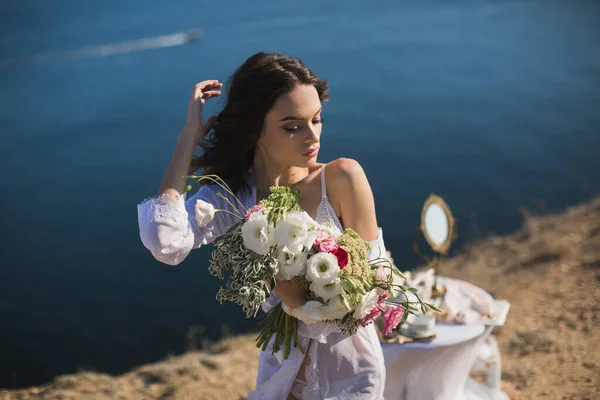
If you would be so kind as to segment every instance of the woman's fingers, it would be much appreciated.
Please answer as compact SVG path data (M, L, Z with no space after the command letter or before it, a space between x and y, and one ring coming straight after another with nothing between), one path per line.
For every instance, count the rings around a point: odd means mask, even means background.
M221 95L221 91L216 91L212 90L210 91L206 91L202 93L202 97L205 101L206 100L213 97L217 97Z
M194 100L198 98L201 98L203 93L212 89L217 89L222 87L222 83L221 83L217 80L206 80L208 81L203 81L198 83L193 87L192 94L192 99Z
M211 98L220 96L221 92L219 89L224 85L217 80L205 80L194 85L188 107L188 116L186 122L186 124L192 131L197 132L198 137L201 138L210 130L216 119L211 117L208 121L204 122L202 116L203 106L206 100Z
M194 89L197 89L202 90L208 87L209 86L216 85L220 84L218 80L205 80L195 84Z

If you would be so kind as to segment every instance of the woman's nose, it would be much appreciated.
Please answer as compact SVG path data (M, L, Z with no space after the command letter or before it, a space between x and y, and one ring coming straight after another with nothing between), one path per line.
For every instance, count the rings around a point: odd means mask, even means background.
M318 125L309 125L308 130L307 128L308 133L307 134L306 141L307 143L311 143L318 142L320 137L320 130L318 129Z

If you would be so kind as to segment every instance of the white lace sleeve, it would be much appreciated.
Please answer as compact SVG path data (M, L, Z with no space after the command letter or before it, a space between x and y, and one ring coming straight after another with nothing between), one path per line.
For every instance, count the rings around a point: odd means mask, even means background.
M158 261L171 265L176 265L182 262L193 249L211 242L226 231L226 229L237 221L232 215L222 212L216 213L213 220L203 227L199 227L196 221L194 207L197 200L205 201L220 209L226 208L230 209L218 195L214 185L204 185L192 196L186 200L186 195L173 199L169 196L164 194L144 200L137 208L138 214L138 221L141 241Z

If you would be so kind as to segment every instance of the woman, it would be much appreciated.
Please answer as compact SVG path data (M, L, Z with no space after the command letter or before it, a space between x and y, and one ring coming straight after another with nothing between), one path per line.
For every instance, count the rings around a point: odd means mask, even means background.
M173 156L156 196L138 205L138 217L142 242L160 262L173 265L181 263L190 251L212 241L237 221L230 215L221 211L208 224L194 211L207 201L219 209L227 209L227 203L216 194L222 191L215 185L204 185L188 199L180 195L186 184L185 175L200 168L225 180L247 208L269 195L269 186L285 185L299 189L299 206L320 223L330 224L334 229L352 228L373 246L372 259L386 253L377 223L372 192L362 167L352 159L339 159L326 164L317 163L323 122L322 103L328 99L328 84L313 74L299 59L277 54L258 53L247 60L233 75L229 85L227 102L221 113L203 121L202 110L205 101L221 94L222 83L216 80L203 81L194 86L189 104L187 122L179 135ZM385 380L385 369L382 351L374 326L361 327L356 335L345 337L333 325L303 323L302 307L308 299L296 279L278 282L273 294L262 308L266 311L282 300L291 314L298 318L301 342L308 351L304 355L296 347L285 361L280 352L273 355L271 348L261 353L256 389L248 395L248 399L382 399ZM193 159L193 151L199 141L204 150L202 156Z

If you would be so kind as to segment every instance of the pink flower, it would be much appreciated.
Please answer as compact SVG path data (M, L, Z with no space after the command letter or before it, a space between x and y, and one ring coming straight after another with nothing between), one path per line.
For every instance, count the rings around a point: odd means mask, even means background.
M405 309L402 307L388 307L384 315L384 321L385 319L384 327L382 331L382 335L387 335L393 331L398 325L401 321L404 315Z
M260 212L266 208L261 205L255 205L253 206L247 210L245 218L246 222L248 222L252 215L253 214L257 212Z
M373 308L369 314L362 319L360 321L361 326L365 327L372 323L373 322L380 316L382 312L379 308L378 306L377 306Z
M388 281L388 276L386 268L380 265L377 270L376 273L375 284L381 284ZM387 297L387 290L384 289L380 287L377 287L377 293L378 295Z
M314 229L318 234L316 241L320 242L324 240L330 236L318 227Z
M313 250L320 252L328 252L332 253L333 251L338 249L339 247L335 241L334 236L328 234L317 228L318 236L313 245Z
M388 296L386 295L382 296L380 296L375 307L371 311L368 315L363 318L360 322L363 327L367 326L371 323L375 321L386 309L385 305L383 303L384 299Z
M388 274L386 269L384 266L380 265L379 266L376 273L376 280L379 281L383 282L387 282L388 278Z

